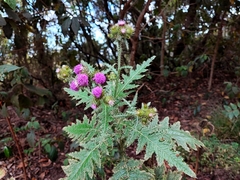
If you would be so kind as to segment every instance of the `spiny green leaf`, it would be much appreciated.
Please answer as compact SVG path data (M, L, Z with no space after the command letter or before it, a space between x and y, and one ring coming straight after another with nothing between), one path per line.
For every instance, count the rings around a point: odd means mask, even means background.
M176 143L182 146L187 149L187 144L192 148L196 149L196 146L204 146L201 142L197 140L193 137L187 132L180 130L180 124L176 122L173 126L169 126L169 118L165 118L162 122L158 123L158 118L156 115L155 118L150 122L148 126L145 126L140 123L131 127L126 127L124 134L127 134L126 141L128 146L135 140L139 141L138 142L136 153L138 153L145 149L146 153L144 159L148 160L155 152L158 164L158 165L162 165L165 159L169 164L170 166L174 166L180 171L182 171L192 177L195 177L195 173L190 169L188 165L184 162L182 157L178 156L178 152L174 150L176 147Z
M123 74L122 76L123 78L123 83L119 83L119 87L117 92L116 97L122 97L123 95L122 93L125 91L130 90L137 87L137 85L133 84L132 83L136 80L137 80L141 79L144 75L141 74L145 72L146 72L148 67L155 57L156 56L154 56L145 61L140 65L137 65L136 69L135 70L131 69L129 74L128 76Z
M88 175L91 179L92 178L94 173L94 166L97 165L100 169L101 165L101 154L109 154L108 150L109 149L105 147L112 147L113 143L111 139L108 134L102 134L96 138L90 139L92 140L83 145L84 149L79 152L74 152L69 154L70 159L69 160L69 164L68 166L64 166L63 169L67 176L67 180L84 180Z
M114 174L113 175L110 179L111 180L149 180L154 179L153 175L145 171L141 170L140 169L143 163L143 161L130 159L127 162L123 161L116 165L116 166L113 170Z
M204 146L204 144L200 141L195 138L187 131L180 130L180 122L175 122L167 131L167 133L176 141L178 145L183 147L185 150L189 151L189 147L195 150L197 150L197 146Z
M94 97L92 95L88 95L90 94L86 91L78 90L80 91L74 91L68 88L64 88L64 89L73 99L78 101L77 105L84 103L86 104L86 107L83 109L85 110L89 108L90 107L91 107Z
M89 140L95 135L99 133L99 129L96 129L95 125L96 121L95 117L93 116L91 121L85 116L84 115L83 122L81 122L78 120L77 119L76 124L73 123L72 125L65 127L62 129L68 133L69 137L73 139L73 141L85 142Z

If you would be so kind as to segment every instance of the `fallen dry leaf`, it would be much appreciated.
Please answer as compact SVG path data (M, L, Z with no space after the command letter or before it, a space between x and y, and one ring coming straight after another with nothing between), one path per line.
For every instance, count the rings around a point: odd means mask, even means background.
M40 180L41 179L44 179L45 178L45 174L47 173L43 172L39 175Z
M5 168L1 167L0 170L0 179L1 179L6 175L6 171Z
M52 161L50 159L44 158L45 159L40 159L39 162L40 164L41 162L40 166L43 167L47 167L51 165Z

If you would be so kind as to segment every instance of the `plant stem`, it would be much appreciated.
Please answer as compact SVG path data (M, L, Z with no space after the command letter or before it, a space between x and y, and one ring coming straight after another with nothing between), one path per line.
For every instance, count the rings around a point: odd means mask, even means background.
M118 60L118 64L117 71L118 69L117 77L116 86L114 96L116 97L117 92L118 88L118 84L120 83L120 77L121 69L120 71L121 67L121 63L122 51L121 43L121 39L117 41L117 47L118 53L118 57L117 62Z
M10 121L10 118L8 117L6 117L6 120L10 129L11 133L15 143L18 150L19 155L22 162L23 166L24 179L27 180L27 175L26 171L25 164L21 149L19 144L15 133L12 127L12 125Z

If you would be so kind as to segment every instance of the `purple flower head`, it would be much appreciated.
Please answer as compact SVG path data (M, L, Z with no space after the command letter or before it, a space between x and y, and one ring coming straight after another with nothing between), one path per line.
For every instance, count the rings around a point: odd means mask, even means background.
M119 20L118 23L119 26L124 26L125 25L125 21L123 20Z
M92 93L96 98L100 98L102 94L102 88L98 86L92 89Z
M104 84L106 81L106 77L103 73L99 72L95 74L93 80L98 84Z
M82 64L80 64L76 65L73 69L74 73L77 74L81 73L83 69L83 68Z
M70 82L70 89L76 91L78 91L79 87L78 89L78 83L76 79L74 79L74 80Z
M97 105L96 104L92 104L91 107L94 111L97 107Z
M78 74L76 77L77 82L79 86L87 86L88 84L88 76L85 74Z

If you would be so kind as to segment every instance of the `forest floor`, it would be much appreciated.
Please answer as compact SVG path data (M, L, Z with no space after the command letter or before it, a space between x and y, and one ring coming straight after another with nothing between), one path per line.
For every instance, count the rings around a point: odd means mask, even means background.
M222 103L225 99L223 92L225 87L224 82L227 81L234 81L232 77L224 74L218 73L217 77L213 79L212 89L209 93L207 90L209 78L182 77L170 76L166 78L163 78L157 75L152 75L152 79L145 79L140 85L138 89L139 97L139 107L143 101L143 103L151 102L151 106L156 107L159 113L160 119L169 116L171 124L180 120L182 128L196 134L197 133L201 134L201 128L199 128L199 123L204 119L212 115L215 109L222 105ZM67 154L74 145L71 141L64 136L61 129L68 124L75 121L75 117L81 118L84 113L81 107L74 108L74 105L67 101L68 102L63 101L54 109L40 108L36 107L32 108L33 115L40 124L41 128L35 131L35 138L36 142L42 142L30 149L27 140L27 133L31 132L20 128L26 126L26 121L19 118L11 108L9 110L12 124L15 129L20 129L16 133L18 137L18 141L23 149L29 151L29 155L25 155L25 163L28 177L32 180L44 179L45 180L56 180L65 176L61 167L63 164ZM16 147L12 141L5 144L2 141L0 154L0 178L2 170L6 175L3 179L7 179L13 177L16 179L23 179L23 173L22 169L23 165L19 157ZM199 180L222 179L228 179L227 176L222 175L222 173L229 173L225 170L219 170L215 172L202 173L201 168L199 166L197 175ZM55 161L53 162L49 159L50 157L45 154L43 148L45 141L43 140L47 140L47 144L53 145L57 147L58 155ZM0 140L11 136L6 120L4 118L0 118ZM5 145L12 148L13 155L7 159L1 149ZM195 166L195 163L190 165L194 170ZM193 157L198 155L196 153L192 153ZM240 178L239 176L236 176L236 180ZM52 157L54 160L54 151Z

